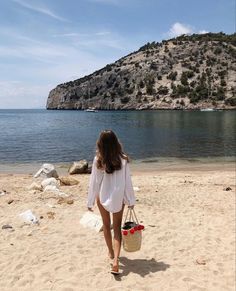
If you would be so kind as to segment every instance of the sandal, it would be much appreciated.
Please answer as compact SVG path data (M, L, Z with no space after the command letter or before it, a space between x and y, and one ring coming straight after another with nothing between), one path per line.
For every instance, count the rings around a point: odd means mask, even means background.
M119 275L120 274L118 266L113 266L112 265L111 274L115 275Z

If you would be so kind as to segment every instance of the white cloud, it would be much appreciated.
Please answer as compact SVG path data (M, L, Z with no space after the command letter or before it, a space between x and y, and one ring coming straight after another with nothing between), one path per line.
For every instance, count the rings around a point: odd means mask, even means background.
M185 34L191 34L193 33L193 29L190 25L182 24L178 22L174 23L168 32L169 33L167 33L169 37L175 37Z
M111 33L108 31L102 31L95 33L95 35L100 36L110 35L109 34Z
M88 33L68 32L70 33L54 34L53 37L55 38L59 38L64 37L70 39L71 43L72 44L76 47L80 48L81 49L88 49L94 51L96 51L100 49L109 48L113 49L127 52L128 49L129 51L129 46L123 44L125 43L124 39L120 36L105 30L106 31L100 31ZM130 48L131 50L135 49L135 45L131 43L130 44Z
M88 0L91 2L99 3L103 4L107 4L118 5L120 4L121 0Z
M52 87L51 85L36 85L28 84L24 82L16 81L0 81L0 88L1 86L0 95L1 104L0 102L0 108L4 109L13 108L40 108L45 107L45 96L47 96L49 91Z
M201 30L197 32L200 34L205 34L210 32L205 30Z
M52 11L46 7L41 7L30 4L22 0L11 0L14 2L18 4L23 7L36 12L43 14L55 19L60 20L58 21L68 22L68 20L56 14Z
M203 34L210 32L206 30L202 30L196 31L195 28L190 25L181 23L179 22L177 22L173 24L167 33L164 34L165 37L176 37L185 34L192 34L194 33Z
M57 85L73 79L78 78L91 73L101 68L115 59L106 55L98 57L94 53L88 52L88 49L85 50L81 49L82 45L77 45L73 42L53 43L48 42L26 37L19 35L19 40L16 44L11 42L7 45L0 45L0 61L1 65L0 78L0 108L33 108L45 106L49 91ZM12 81L13 78L20 81ZM14 36L14 31L11 35Z
M84 36L88 36L88 34L84 34L72 32L70 33L63 33L59 34L61 33L57 34L54 34L51 36L56 37L73 37Z
M82 33L74 32L54 34L53 37L92 37L99 36L103 37L101 36L106 36L110 34L112 34L108 31L97 31L99 32L91 33Z
M49 91L57 85L89 74L116 60L138 46L134 43L130 42L128 47L125 40L122 36L104 29L91 31L88 33L79 33L72 30L67 33L61 33L59 29L55 30L55 36L64 36L64 38L52 38L50 33L44 36L35 35L29 34L25 35L20 29L13 27L0 27L0 38L4 40L0 45L0 62L1 66L0 75L0 108L34 108L45 107Z

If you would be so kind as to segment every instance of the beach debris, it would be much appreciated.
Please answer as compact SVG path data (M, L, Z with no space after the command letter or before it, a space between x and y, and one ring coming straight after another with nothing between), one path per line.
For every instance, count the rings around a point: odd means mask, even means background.
M64 177L59 177L60 185L63 186L73 186L79 184L79 181L71 177L67 176L62 176Z
M69 195L61 191L56 187L58 186L51 185L47 185L44 189L43 193L44 192L51 192L57 194L59 196L61 196L68 197Z
M60 190L54 185L48 185L44 188L44 192L60 192Z
M88 164L87 160L84 159L84 160L77 161L73 162L68 171L70 175L75 174L83 174L88 172Z
M197 264L200 265L206 265L206 260L203 258L197 258L196 261Z
M13 203L14 201L14 199L9 199L7 202L9 205Z
M42 166L34 176L34 178L38 178L39 176L44 175L48 178L55 177L53 178L58 178L58 175L56 170L55 169L54 165L46 163L42 165Z
M64 198L62 197L58 199L57 204L69 204L70 205L74 203L74 200L72 199Z
M140 188L138 187L133 187L134 191L139 192L140 190Z
M42 181L41 183L41 187L44 189L48 186L56 186L54 187L58 188L58 181L53 177L49 178L47 178Z
M11 225L7 224L5 225L4 226L3 224L2 229L9 229L13 230L13 227Z
M3 196L7 194L7 191L6 190L2 190L1 192L0 190L0 196Z
M97 232L98 232L102 231L103 227L103 225L102 220L100 216L95 214L91 212L86 212L82 217L80 220L80 224L86 228L89 228L95 230Z
M55 217L55 212L49 211L51 212L47 212L47 215L49 219L54 219Z
M39 223L37 218L36 217L32 212L31 210L26 210L28 211L25 211L20 214L19 215L24 222L29 223L37 224Z
M30 190L35 190L42 191L42 186L35 182L33 182L30 186L26 187Z
M226 191L231 191L233 189L231 187L227 187L222 190Z
M46 205L51 208L56 208L56 206L48 203Z

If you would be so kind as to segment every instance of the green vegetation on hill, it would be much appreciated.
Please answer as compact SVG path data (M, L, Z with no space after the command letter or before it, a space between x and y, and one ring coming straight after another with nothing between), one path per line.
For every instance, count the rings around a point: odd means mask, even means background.
M215 33L184 35L168 40L162 41L161 43L155 42L147 43L138 50L99 70L89 75L74 81L68 82L57 86L49 95L47 106L49 108L86 108L90 106L103 109L136 109L149 108L153 109L164 108L200 108L205 105L220 108L228 108L236 106L236 77L236 34L228 35L222 33Z

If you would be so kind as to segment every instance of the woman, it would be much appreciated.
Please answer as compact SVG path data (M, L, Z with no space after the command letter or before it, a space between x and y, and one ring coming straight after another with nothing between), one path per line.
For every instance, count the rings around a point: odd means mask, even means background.
M104 237L108 248L110 258L113 259L113 263L111 271L112 274L119 274L118 258L119 258L121 246L121 229L122 217L125 203L129 207L133 208L135 203L135 196L130 175L129 162L128 156L124 154L122 147L114 132L110 130L106 130L101 132L99 139L97 141L97 148L96 155L93 161L92 172L90 177L87 206L89 211L92 211L96 198L98 207L102 217ZM112 245L110 213L112 213L113 221L114 240Z

